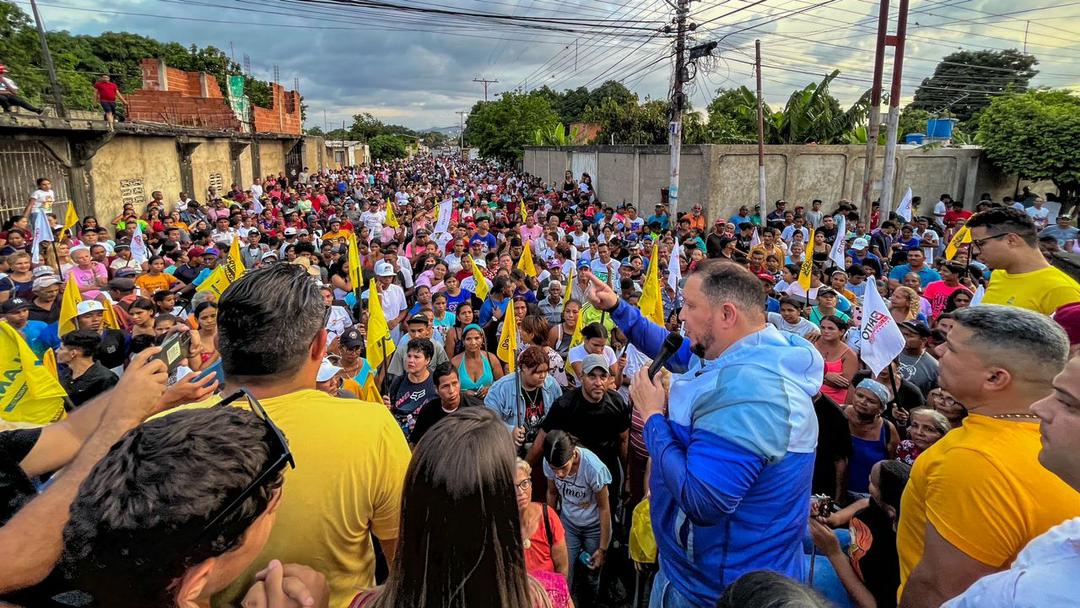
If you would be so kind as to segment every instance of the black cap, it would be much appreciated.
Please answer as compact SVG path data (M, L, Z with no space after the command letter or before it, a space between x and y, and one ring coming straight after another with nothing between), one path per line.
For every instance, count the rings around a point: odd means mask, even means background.
M127 292L134 291L136 286L133 279L124 277L118 277L108 281L108 287L112 290L120 292Z
M421 323L425 325L430 324L430 321L426 315L422 314L416 314L408 319L407 324Z
M0 313L4 314L8 314L17 312L28 309L30 305L28 301L22 298L15 297L7 300L0 305Z
M354 326L347 329L339 338L339 342L343 347L352 349L364 345L365 340L356 326Z
M926 338L930 337L932 332L926 324L920 321L909 321L900 322L899 326L914 332L920 336Z

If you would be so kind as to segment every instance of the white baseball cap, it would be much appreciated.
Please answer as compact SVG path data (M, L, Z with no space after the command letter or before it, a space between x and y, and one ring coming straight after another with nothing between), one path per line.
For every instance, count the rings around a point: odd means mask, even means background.
M317 375L317 382L325 382L331 379L344 368L333 364L330 359L324 358L321 363Z
M375 266L375 272L377 276L382 277L390 277L397 276L395 272L392 265L388 262L384 261L380 261Z
M101 302L94 300L83 300L77 304L76 309L77 317L92 312L103 312L104 308Z

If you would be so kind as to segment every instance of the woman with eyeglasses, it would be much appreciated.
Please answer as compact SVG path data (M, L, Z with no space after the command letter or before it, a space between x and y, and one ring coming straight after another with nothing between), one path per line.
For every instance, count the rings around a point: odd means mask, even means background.
M569 573L569 567L565 533L562 523L554 509L546 503L532 501L532 468L525 460L518 458L516 462L515 481L515 492L521 526L521 531L525 552L526 569L530 572L556 572L565 578Z
M493 412L485 408L463 408L432 427L417 446L405 477L397 551L385 585L356 595L349 608L386 608L436 606L497 606L501 608L564 608L570 606L564 581L560 588L561 577L541 572L534 576L528 574L515 485L515 450L504 426Z

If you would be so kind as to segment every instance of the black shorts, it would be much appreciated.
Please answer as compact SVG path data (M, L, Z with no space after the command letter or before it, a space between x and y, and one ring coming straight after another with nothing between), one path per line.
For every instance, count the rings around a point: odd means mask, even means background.
M100 103L103 110L105 114L115 114L116 106L116 102L108 102L102 101Z

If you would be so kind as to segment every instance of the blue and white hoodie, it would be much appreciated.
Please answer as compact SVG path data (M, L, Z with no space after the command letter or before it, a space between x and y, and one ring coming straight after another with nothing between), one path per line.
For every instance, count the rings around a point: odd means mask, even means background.
M688 339L666 365L675 374L671 385L668 416L652 416L645 425L644 439L652 460L651 515L663 572L674 587L694 605L713 606L726 587L744 573L765 568L802 581L802 539L806 530L818 428L812 402L822 383L824 359L809 341L767 326L735 343L712 361L692 355ZM611 315L617 325L646 356L656 357L668 332L642 316L639 310L622 301Z

